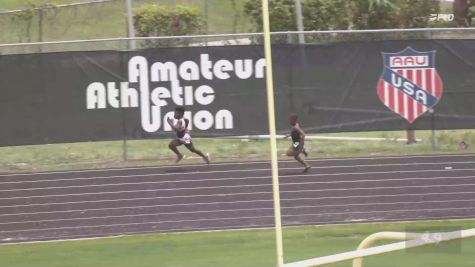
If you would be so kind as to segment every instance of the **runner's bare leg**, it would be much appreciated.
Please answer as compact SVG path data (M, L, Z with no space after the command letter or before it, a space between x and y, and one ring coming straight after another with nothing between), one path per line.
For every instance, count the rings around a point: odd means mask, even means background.
M183 158L183 154L181 154L177 148L177 147L181 145L181 143L177 140L172 140L169 144L169 149L171 149L177 156L176 163L179 163Z
M207 164L211 164L210 163L208 156L204 155L201 151L196 149L192 143L188 144L185 144L185 145L188 149L190 151L193 153L197 154L202 157Z
M307 171L311 168L309 164L307 163L301 158L299 154L298 154L293 157L301 164L305 167L304 172L309 172Z

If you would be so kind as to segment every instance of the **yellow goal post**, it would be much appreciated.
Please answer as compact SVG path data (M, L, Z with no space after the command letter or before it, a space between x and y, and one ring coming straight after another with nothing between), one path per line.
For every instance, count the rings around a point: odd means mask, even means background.
M352 264L361 264L359 265L353 265L353 267L361 267L362 262L361 258L363 257L376 255L396 251L428 245L453 240L472 237L475 237L475 228L458 231L439 233L431 233L430 235L433 237L437 236L437 238L428 238L427 234L421 233L382 232L374 234L365 239L360 245L358 250L327 256L310 259L281 265L281 267L310 267L356 259ZM408 240L400 242L384 245L368 248L366 248L375 242L384 239Z

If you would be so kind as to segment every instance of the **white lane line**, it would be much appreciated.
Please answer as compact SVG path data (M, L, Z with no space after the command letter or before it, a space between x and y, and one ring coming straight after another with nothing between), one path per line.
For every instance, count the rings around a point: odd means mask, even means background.
M0 243L0 246L14 246L33 244L44 244L51 243L64 242L85 241L91 241L105 239L109 239L125 237L128 235L126 234L114 234L112 232L110 236L87 237L76 236L72 236L62 235L56 237L59 238L68 238L69 236L69 239L57 239L49 240L27 241L23 242L20 240L16 241L18 242L8 243Z
M217 221L232 220L254 219L273 218L275 216L248 216L246 217L236 217L220 218L204 219L182 220L171 220L165 221L145 222L127 223L115 224L96 225L84 226L70 226L50 228L42 228L28 229L16 230L0 231L0 234L13 233L27 232L48 231L64 230L71 229L75 230L79 229L83 229L100 228L107 227L141 225L148 225L152 224L154 225L168 223L172 223L195 222Z
M0 225L24 224L35 223L61 222L62 221L82 221L104 219L125 218L129 217L133 218L136 217L159 216L164 216L188 214L214 213L227 212L251 211L261 211L267 210L272 212L273 208L249 208L247 209L237 209L223 210L201 211L178 212L156 213L133 214L125 215L98 216L93 217L71 218L62 219L42 220L25 221L13 222L1 222Z
M450 181L461 179L475 178L475 176L461 176L455 177L447 176L445 177L439 177L419 178L413 177L415 178L403 178L380 180L361 180L357 181L353 180L339 181L312 182L290 183L281 183L282 186L289 185L295 185L318 184L327 184L350 183L380 182L385 183L385 182L404 181L411 181L411 182L419 180L423 181L430 180L445 180L450 179ZM114 209L129 208L138 208L155 207L164 206L169 207L174 205L154 205L152 206L143 206L121 207L114 208L92 209L75 210L61 211L39 212L25 213L0 214L0 217L4 216L15 215L40 214L44 214L62 212L72 212L93 211ZM18 206L0 206L0 208L9 208L16 207ZM254 202L252 201L241 201L243 202ZM188 205L194 205L199 203L193 204L185 204ZM241 202L239 200L235 203ZM200 203L203 204L208 204L206 203ZM257 178L262 178L261 176ZM23 204L19 206L24 206Z
M270 167L263 169L245 169L229 170L211 171L195 172L173 173L160 173L121 175L102 176L84 177L61 179L36 180L20 181L16 181L0 182L0 185L35 183L51 182L70 181L79 181L111 179L126 178L151 177L163 176L184 175L209 174L218 173L248 172L267 171L271 171ZM407 166L442 165L472 164L475 164L475 161L470 161L466 162L422 163L382 164L369 164L345 166L315 166L311 169L331 169L352 168L375 167ZM164 183L171 182L175 183L199 181L207 181L222 180L220 181L230 180L236 178L216 178L212 179L203 179L181 180L164 180L158 181ZM292 167L290 168L281 168L278 170L301 170L301 167ZM66 188L64 187L54 187L57 188ZM239 177L243 179L248 177ZM422 172L426 170L418 170ZM457 170L464 170L462 169L454 169Z
M298 217L315 216L319 217L331 215L337 215L358 214L366 214L381 213L385 213L389 214L392 213L413 212L430 211L428 212L437 211L444 211L451 210L449 211L458 210L475 210L475 207L450 207L446 208L437 208L415 209L393 210L385 210L363 211L347 212L321 213L313 213L303 214L287 215L283 215L283 217Z
M431 180L452 179L450 180L472 178L475 176L447 176L445 177L432 177L418 178L418 177L390 179L373 179L351 180L309 182L281 182L281 186L290 185L317 184L329 184L352 183L382 182L414 180ZM115 186L127 186L131 185L135 186L142 185L157 185L170 183L175 184L178 182L170 181L159 181L155 182L148 182L126 183L100 184L94 184L74 186L57 187L31 188L10 189L0 190L0 192L8 192L31 191L59 189L84 188L91 188ZM270 185L270 183L263 184L258 184L234 185L224 186L198 187L187 187L163 188L157 188L156 190L170 191L199 189L230 188L241 186L246 187ZM186 180L188 186L190 182L192 183L199 183L211 181L235 181L264 179L268 181L271 176L254 176L252 177L233 177L222 179ZM293 175L292 177L308 176L315 177L310 174L303 175ZM319 176L324 176L324 174L320 174ZM420 170L423 172L426 170ZM185 182L184 180L179 182Z
M86 212L102 211L111 210L134 209L151 208L155 208L168 207L166 208L177 206L194 206L196 207L200 205L206 205L204 206L212 205L237 204L249 203L264 202L264 203L269 202L269 204L273 200L269 199L267 200L253 200L243 201L221 202L210 202L196 203L174 204L149 205L135 206L115 207L107 208L85 209L78 209L74 210L74 209L69 210L57 211L33 212L16 213L4 214L0 214L0 217L17 216L31 215L46 214L67 213Z
M472 215L453 215L449 216L435 216L413 217L405 217L398 219L392 218L376 219L372 218L366 219L356 219L358 220L351 219L340 221L314 222L310 222L284 223L284 227L293 227L300 226L313 225L318 227L333 226L355 224L381 224L390 222L396 224L402 224L422 222L443 221L451 222L464 221L472 221L474 220ZM362 236L363 239L366 236Z
M110 194L133 193L155 192L157 190L134 190L130 191L110 192L85 193L83 194L72 194L56 195L40 196L22 197L0 198L0 200L24 199L42 198L57 197L79 196L90 195L101 195ZM190 195L178 196L170 196L158 197L156 198L164 199L187 198L194 197L192 198L198 197L221 196L236 196L243 195L266 194L271 194L271 191L264 191L262 192L250 192L242 193L244 192L236 193L227 193L205 194Z
M434 185L406 186L384 187L361 187L345 188L329 189L325 189L297 190L280 190L281 193L325 192L332 191L343 191L364 190L387 189L397 189L420 188L430 188L451 187L470 186L474 186L475 184L468 184L464 184L448 185ZM117 191L107 192L100 192L82 193L70 194L48 195L42 195L28 196L18 197L0 198L0 200L25 199L47 198L52 197L77 196L94 195L117 194L123 193L150 192L158 192L163 190L151 189L145 189L143 190ZM240 192L232 193L210 194L206 195L193 195L196 196L212 196L216 195L225 196L234 196L248 194L246 195L253 194L272 193L265 191L263 192L250 192L244 193ZM270 188L271 184L264 184L262 185L243 185L233 186L211 187L214 188L230 188L253 187L260 187L264 186ZM170 199L175 198L191 197L189 196L167 196L165 197ZM186 190L194 190L198 188L190 188ZM184 190L183 188L179 190Z
M322 197L288 198L281 198L282 201L290 202L290 201L313 200L345 199L371 198L384 197L402 197L421 196L458 195L475 194L475 191L465 191L461 192L430 193L418 194L396 194L374 195L355 195L335 197ZM95 203L125 202L130 201L139 201L163 199L168 197L146 197L142 198L125 198L115 199L93 200L62 202L41 203L37 203L17 205L0 206L0 208L20 208L27 207L58 206L78 204ZM163 205L166 206L181 206L204 205L226 204L268 201L273 201L269 198L268 200L263 199L244 201L227 201L209 202L177 203ZM230 195L214 194L212 195L205 195L183 196L179 198L212 197L220 197L235 196L240 194ZM270 194L270 192L262 192L259 194ZM242 193L244 195L255 194L253 193Z
M160 176L187 175L206 174L219 173L242 172L263 171L267 171L272 170L269 168L262 168L258 169L239 169L227 170L205 171L201 171L179 172L155 173L141 174L119 175L96 176L88 177L77 177L79 178L72 177L68 179L63 179L41 180L37 180L21 181L18 183L25 182L32 182L39 181L37 182L52 181L68 181L84 179L96 179L119 178L135 177L154 176ZM301 168L282 168L285 169L303 169ZM4 183L11 183L9 182L1 182ZM13 182L16 183L18 182Z
M392 194L360 195L341 196L321 197L315 197L293 198L281 198L282 202L304 201L309 200L329 200L354 199L352 200L359 199L382 198L382 197L386 198L393 197L408 197L417 196L421 197L438 196L465 195L469 194L470 195L475 194L475 191L464 191L462 192L458 192L426 193L422 194L418 193L400 194Z
M465 199L463 200L432 200L424 201L426 200L418 201L413 201L391 202L384 202L364 203L360 203L338 204L318 205L312 206L314 205L305 205L288 207L284 206L281 208L285 209L289 209L312 208L318 208L341 207L349 207L360 206L391 205L395 205L416 204L439 203L443 203L466 202L475 202L475 199Z
M21 242L21 240L11 243L0 243L0 246L20 246L26 244L39 244L46 243L63 242L112 238L133 237L131 236L150 234L177 235L192 233L208 233L230 231L244 231L267 230L273 230L273 225L271 221L269 224L259 224L255 223L247 225L234 225L210 227L182 228L173 228L166 230L154 230L132 231L110 232L105 236L102 234L95 237L89 237L92 235L59 235L54 237L57 239L49 240L42 240ZM413 223L416 221L439 220L450 221L461 221L474 220L466 215L461 216L450 216L449 218L437 216L413 217L406 217L402 219L385 219L381 220L369 219L354 221L350 220L340 221L314 222L297 223L293 222L289 223L284 223L284 227L291 227L316 225L320 227L330 226L345 225L349 223L358 224L381 224L386 222L401 223Z
M475 186L475 184L459 184L455 185L434 185L430 186L426 185L410 186L399 186L377 187L363 187L347 188L325 189L319 189L299 190L295 190L281 191L281 193L294 193L315 192L320 192L339 191L343 191L364 190L371 190L392 189L403 189L424 188L433 188L450 187L471 186Z
M55 189L59 189L82 188L91 188L115 186L139 185L162 184L162 182L142 182L140 183L122 183L114 184L92 185L77 186L61 187L54 187L38 188L22 189L18 189L0 190L0 192L8 192L29 191L48 190ZM215 186L189 187L167 188L162 188L150 189L157 192L161 191L177 191L184 190L207 189L221 189L226 188L247 187L251 187L268 186L272 185L269 183L265 183L261 184L255 184L233 185ZM259 178L265 178L263 177L256 177Z
M153 234L170 235L179 235L197 233L206 233L234 231L272 230L273 226L271 222L267 224L231 225L218 227L174 228L167 230L154 230L132 231L110 232L105 236L102 234L95 237L89 237L92 235L59 235L54 237L57 239L49 240L45 240L29 241L23 242L19 239L17 242L5 243L0 243L0 246L20 246L26 244L36 244L60 242L64 242L99 239L131 237L139 235ZM386 222L399 223L413 223L417 221L439 220L450 221L472 221L473 219L465 215L463 216L450 216L447 220L447 217L432 216L418 217L405 217L402 221L399 219L387 219L379 220L371 219L354 221L350 220L342 221L313 222L297 223L293 222L289 223L284 223L284 227L291 228L301 226L310 226L315 225L320 227L331 226L346 225L350 222L356 224L382 224ZM31 240L36 238L30 238Z
M29 204L0 206L0 208L16 208L27 207L56 206L77 204L102 203L118 202L135 201L141 201L152 200L163 199L163 197L147 197L143 198L135 198L113 199L100 200L78 201L68 202L46 203L35 203ZM231 201L203 202L183 203L167 204L163 205L164 206L172 207L173 206L182 206L205 205L225 204L230 203L245 203L250 202L269 201L273 201L269 198L268 200L264 199L254 200ZM213 195L207 195L211 197L217 196L221 196L221 194L217 194ZM188 196L191 198L201 197L203 196Z
M75 226L71 226L48 228L22 229L18 230L14 230L0 231L1 234L11 233L30 232L47 231L51 231L73 229L85 229L98 228L119 226L123 226L159 224L171 223L198 222L220 221L231 220L258 219L270 218L274 218L273 214L272 216L255 216L233 217L209 218L198 219L180 220L157 221L153 222L122 223L116 224L95 225ZM475 207L451 207L449 208L441 208L402 210L389 210L373 211L351 212L325 213L309 214L283 215L282 218L289 217L301 217L314 216L319 217L331 215L363 214L384 213L393 213L427 211L444 211L451 210L449 211L458 210L475 210Z
M438 193L412 194L396 194L374 195L353 195L347 196L333 197L291 198L280 198L283 202L285 201L290 202L290 201L313 200L345 199L373 198L380 197L402 197L421 196L458 195L475 194L475 191L451 192ZM49 206L57 206L77 204L96 203L103 203L133 201L137 201L154 200L161 199L164 197L149 197L145 198L131 198L119 199L99 200L81 201L69 202L47 203L37 203L18 205L4 206L0 206L0 208L17 208L28 207ZM269 198L268 200L264 200L234 201L205 202L183 203L167 204L162 206L180 206L203 205L226 204L241 203L266 201L273 201ZM200 196L188 196L191 198L198 197L202 197ZM209 195L212 196L221 196L221 194L216 195ZM270 194L269 192L265 192L265 194Z
M336 204L316 205L285 206L282 207L282 209L311 208L343 207L353 206L382 205L389 205L412 204L435 203L469 202L475 201L475 199L454 199L450 200L432 200L393 202L383 202L361 203ZM10 217L30 215L50 214L65 213L79 213L99 211L114 210L136 209L169 207L175 205L147 205L145 206L139 206L121 207L107 208L87 209L73 210L57 211L37 212L23 213L1 214L0 217ZM180 212L156 213L156 215L171 214L203 213L218 212L240 211L249 210L258 210L273 209L271 208L251 208L249 209L236 209L216 210L202 211ZM241 203L272 202L272 200L256 200L252 201L223 202L216 202L219 204L232 204ZM182 204L188 206L195 206L202 204L211 205L211 203L191 203L189 204ZM41 222L39 221L31 221L34 222ZM291 200L297 200L296 198Z
M127 193L144 192L153 192L164 191L179 190L208 189L241 187L266 186L270 186L270 184L261 184L259 185L249 185L227 186L208 187L194 188L189 188L163 189L147 189L137 190L115 191L96 192L84 193L65 194L45 195L40 195L28 196L16 197L0 198L0 200L22 199L41 198L55 197L74 196L92 195L113 194ZM311 176L315 177L324 176L332 176L355 175L382 174L407 173L421 172L421 170L415 170L413 171L402 171L380 172L342 173L320 174L312 174L296 175L292 175L292 177L305 176ZM475 170L475 169L457 169L459 170L451 169L443 170L424 170L424 172L451 172L465 170ZM268 176L269 179L272 176Z
M217 166L238 165L267 164L271 163L268 161L244 161L242 162L233 162L213 163L209 165L200 164L178 165L156 166L133 167L129 168L116 168L98 169L80 170L62 171L42 172L20 173L15 173L7 174L9 173L0 174L0 177L5 176L31 176L38 175L59 174L82 173L86 173L116 171L141 170L150 169L167 169L172 168L195 167ZM410 155L394 156L372 157L339 158L317 159L309 159L306 161L315 162L342 161L369 160L399 159L428 158L440 158L463 157L475 157L475 154L438 154L436 155ZM291 163L295 161L290 160L284 160L278 162L283 163Z
M42 175L61 174L84 173L104 172L115 171L120 171L143 170L153 170L172 169L176 169L188 167L201 167L206 168L209 166L218 166L237 165L241 165L266 164L270 164L270 162L264 161L243 161L241 162L230 162L216 163L212 163L208 165L202 164L173 165L155 166L132 167L118 168L95 169L77 170L62 171L40 172L16 173L6 173L0 174L0 177L5 176L33 176ZM290 161L279 161L282 162L292 162Z
M54 237L62 239L45 240L29 241L23 242L19 239L17 242L7 243L0 243L0 246L20 246L24 244L39 244L46 243L63 242L89 240L109 238L117 238L137 236L138 235L153 234L174 235L190 233L206 233L213 232L236 231L253 231L257 229L263 230L273 225L267 224L262 225L258 224L252 224L248 225L232 225L221 227L208 227L186 228L173 228L169 231L157 230L129 231L115 232L104 233L108 236L100 236L99 233L97 237L84 237L87 236L92 236L90 235L59 235ZM49 238L41 237L41 239L47 239ZM6 241L5 240L0 240L1 241Z
M138 217L157 216L184 215L188 214L191 215L198 214L232 212L255 211L273 211L272 207L267 208L246 208L228 209L218 210L196 211L167 212L135 214L127 214L104 216L84 217L80 217L61 219L38 220L26 221L19 221L1 222L0 225L24 224L35 223L60 222L61 221L82 221L86 220L109 219L115 218ZM370 205L372 207L379 205L385 205L383 206L394 205L414 204L441 203L450 203L471 202L475 202L475 199L465 199L463 200L444 200L399 202L381 203L368 203L346 204L320 205L306 205L287 207L282 207L283 210L310 208L326 208L349 207L366 206ZM127 208L113 208L116 209L125 209ZM155 207L153 206L144 206L147 207ZM143 207L135 207L139 209ZM126 209L133 209L129 207Z

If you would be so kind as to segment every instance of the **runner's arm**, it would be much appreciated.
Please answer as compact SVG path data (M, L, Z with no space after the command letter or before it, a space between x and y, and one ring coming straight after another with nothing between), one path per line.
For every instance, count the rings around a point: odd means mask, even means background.
M170 118L168 118L167 121L172 129L176 131L181 131L183 128L182 121L180 120L175 124L173 124L173 120Z
M305 132L303 131L304 130L299 127L301 126L296 126L295 129L299 132L300 138L300 144L299 144L302 148L304 147L305 139Z

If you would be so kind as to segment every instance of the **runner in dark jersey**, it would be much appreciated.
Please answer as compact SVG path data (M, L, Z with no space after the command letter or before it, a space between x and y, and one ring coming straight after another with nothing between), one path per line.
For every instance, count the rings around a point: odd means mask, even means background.
M183 158L183 154L180 153L177 147L184 144L187 149L192 152L202 157L207 164L211 163L208 156L203 154L200 150L195 149L188 131L189 120L184 118L183 118L185 110L183 107L177 107L174 114L174 118L176 122L171 118L167 118L167 121L173 130L176 132L177 138L170 142L169 147L177 156L176 163L180 162Z
M287 152L287 156L292 156L300 163L305 167L303 172L307 172L311 168L309 164L303 160L300 156L301 153L307 157L308 155L304 146L305 140L305 133L301 128L298 122L298 116L293 114L288 119L289 123L292 127L291 132L285 138L291 137L292 141L292 145Z

